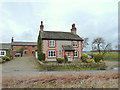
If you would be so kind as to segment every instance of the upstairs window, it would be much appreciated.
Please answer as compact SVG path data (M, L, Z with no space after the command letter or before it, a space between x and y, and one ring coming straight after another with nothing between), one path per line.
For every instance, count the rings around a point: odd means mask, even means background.
M55 40L50 40L49 42L49 46L52 47L56 46L55 45Z
M73 46L76 47L77 47L77 41L73 41Z

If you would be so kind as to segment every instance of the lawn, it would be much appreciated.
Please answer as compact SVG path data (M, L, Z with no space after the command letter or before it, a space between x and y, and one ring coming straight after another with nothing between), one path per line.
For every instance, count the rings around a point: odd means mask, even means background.
M104 56L104 60L107 61L120 61L120 59L118 57L118 52L107 52ZM95 55L99 52L85 52L90 55L92 54Z

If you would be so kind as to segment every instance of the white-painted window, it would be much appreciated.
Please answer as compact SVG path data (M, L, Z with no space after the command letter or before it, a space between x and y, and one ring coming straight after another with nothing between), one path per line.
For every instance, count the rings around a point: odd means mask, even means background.
M0 56L6 56L6 51L0 51Z
M73 46L76 47L77 45L77 41L73 41Z
M5 52L3 51L1 51L1 55L5 55Z
M78 52L76 51L74 51L74 57L77 57L78 56Z
M56 46L55 45L55 40L50 40L49 42L49 46L52 47Z
M48 51L48 57L56 57L56 51L54 50L50 50L52 51Z

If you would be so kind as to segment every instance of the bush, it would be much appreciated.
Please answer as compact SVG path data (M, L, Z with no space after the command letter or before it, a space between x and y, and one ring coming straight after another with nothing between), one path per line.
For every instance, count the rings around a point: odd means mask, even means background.
M4 56L3 58L2 56L2 60L9 61L10 61L10 58L8 56Z
M87 59L87 63L95 63L94 59Z
M105 61L101 60L100 59L100 63L103 63Z
M84 54L84 55L81 56L82 63L83 62L87 62L88 56Z
M96 54L94 57L95 62L98 62L103 59L103 56L100 54Z
M64 55L64 63L67 63L68 61L68 59L67 55Z
M59 63L63 63L64 59L65 58L56 58L57 62Z
M2 63L2 59L0 57L0 63Z
M44 61L45 59L45 54L41 52L40 52L38 56L38 58L40 61Z

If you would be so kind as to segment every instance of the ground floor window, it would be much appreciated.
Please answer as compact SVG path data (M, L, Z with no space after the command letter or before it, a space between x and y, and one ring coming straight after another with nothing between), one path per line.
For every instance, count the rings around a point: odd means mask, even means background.
M0 54L2 55L5 55L5 52L3 51L2 50Z
M52 50L50 51L48 51L48 57L56 57L56 51Z
M77 57L78 56L78 52L76 51L74 51L74 57Z

